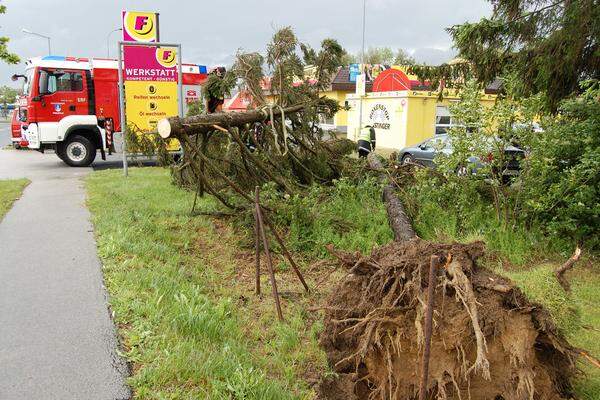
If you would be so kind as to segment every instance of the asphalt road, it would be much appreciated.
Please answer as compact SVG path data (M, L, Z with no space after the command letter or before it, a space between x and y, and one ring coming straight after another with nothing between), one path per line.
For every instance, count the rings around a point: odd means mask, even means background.
M0 179L26 177L32 181L21 197L0 223L0 400L43 399L92 399L107 400L128 399L131 393L126 386L127 366L117 354L117 342L114 325L110 316L105 288L89 213L85 206L85 192L82 179L92 168L69 168L53 154L43 154L33 151L0 150ZM6 144L6 129L3 124L0 128L0 144ZM107 163L97 162L98 166L119 166L117 161Z
M10 124L8 123L1 123L0 121L0 148L2 148L11 143L11 139Z

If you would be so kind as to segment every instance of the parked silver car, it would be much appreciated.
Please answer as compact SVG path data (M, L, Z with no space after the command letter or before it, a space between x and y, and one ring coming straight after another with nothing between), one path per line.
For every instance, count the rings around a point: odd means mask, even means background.
M435 158L439 153L452 154L453 150L451 140L447 134L439 134L414 146L404 148L400 151L398 160L403 164L417 163L429 167L435 168ZM521 149L510 145L505 147L506 163L503 167L502 172L503 177L518 175L520 170L520 160L525 157L525 152ZM458 165L455 172L460 175L475 174L484 167L484 164L492 159L482 160L476 156L471 156L466 159L464 164ZM490 157L493 157L490 151Z

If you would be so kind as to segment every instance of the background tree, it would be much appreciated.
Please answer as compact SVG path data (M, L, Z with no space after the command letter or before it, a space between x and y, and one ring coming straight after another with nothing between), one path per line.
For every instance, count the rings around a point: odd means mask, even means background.
M369 47L365 53L364 62L367 64L385 64L389 65L393 63L394 59L394 54L393 50L389 47ZM359 52L359 60L363 59L362 58Z
M416 63L415 59L411 56L404 50L402 49L398 49L395 56L393 63L395 65L413 65Z
M8 37L0 37L0 59L10 64L16 64L20 62L19 57L15 54L9 52L7 46L9 39ZM4 14L6 11L6 5L0 5L0 14Z
M346 51L345 50L343 56L342 54L341 62L341 66L347 66L354 63L358 63L358 59L356 55L353 54Z
M395 52L389 47L369 47L365 54L365 63L368 64L401 65L411 65L415 64L415 60L403 49L399 49ZM361 62L362 59L360 51L357 56L350 55L346 56L354 62Z
M19 90L8 86L1 86L0 89L0 103L4 104L5 103L11 104L15 102L17 97L18 91Z
M561 99L580 92L580 83L585 80L600 78L600 0L561 1L551 0L490 0L493 5L493 14L475 23L464 23L447 29L454 41L455 46L464 62L451 65L446 64L439 67L418 67L413 69L420 77L434 82L444 79L447 83L458 80L464 82L472 76L485 84L490 83L497 77L514 72L521 78L520 93L525 96L540 93L546 94L548 108L556 110Z

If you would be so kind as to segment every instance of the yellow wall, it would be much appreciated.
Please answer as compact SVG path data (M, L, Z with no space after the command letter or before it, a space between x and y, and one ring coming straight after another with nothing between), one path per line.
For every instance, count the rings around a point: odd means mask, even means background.
M381 92L379 93L370 93L362 99L362 126L369 125L375 126L377 145L380 148L401 148L406 146L408 118L410 112L408 99L405 92ZM348 139L356 140L359 130L360 109L361 103L356 95L349 95L347 98L351 109L348 112Z
M340 109L334 117L334 125L339 126L347 126L347 112L344 108L346 99L346 94L349 92L341 91L329 91L323 93L324 96L337 101L340 107Z
M332 99L338 102L340 109L334 116L334 125L337 127L346 127L348 123L347 122L348 116L347 118L348 112L343 108L345 105L346 95L351 92L343 91L327 91L321 93L321 96L325 96L327 98ZM265 96L267 103L274 103L276 97L270 94L269 94Z
M440 101L436 93L421 91L412 91L408 96L409 106L409 110L407 130L408 135L407 140L407 146L411 146L433 136L435 131L436 106L442 106L448 107L459 100L458 93L454 92L450 95L446 96ZM480 102L486 107L491 107L495 103L496 95L482 95Z

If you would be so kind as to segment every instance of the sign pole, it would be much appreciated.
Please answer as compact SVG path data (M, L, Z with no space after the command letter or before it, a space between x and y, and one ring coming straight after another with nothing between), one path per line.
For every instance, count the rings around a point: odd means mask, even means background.
M183 112L184 114L184 106L183 101L184 103L183 90L183 84L182 79L183 75L182 70L182 62L181 45L177 45L178 65L178 87L179 105L179 117L182 118L184 117Z
M160 42L160 30L159 25L160 13L156 13L156 42Z
M120 114L121 130L122 136L123 170L124 177L128 177L128 165L127 161L126 140L126 136L127 126L125 112L124 89L123 71L122 60L122 51L124 42L119 41L118 46L118 68L119 90Z

